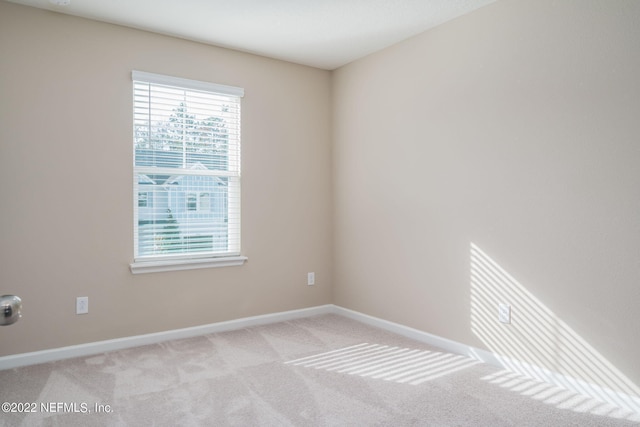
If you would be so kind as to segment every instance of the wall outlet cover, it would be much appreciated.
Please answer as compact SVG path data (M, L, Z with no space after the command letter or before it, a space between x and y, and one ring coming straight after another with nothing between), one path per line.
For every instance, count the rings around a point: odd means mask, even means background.
M87 314L88 312L88 297L77 297L76 300L76 314Z
M506 304L499 304L498 316L498 320L502 323L509 324L511 323L511 309L510 305Z

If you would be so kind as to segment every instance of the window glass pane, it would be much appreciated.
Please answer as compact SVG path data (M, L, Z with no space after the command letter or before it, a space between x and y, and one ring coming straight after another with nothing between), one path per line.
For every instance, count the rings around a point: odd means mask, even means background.
M152 175L155 180L152 184L148 175L138 175L139 186L138 213L138 252L140 256L208 250L215 251L226 251L228 241L229 192L226 178L206 176L180 175L176 176ZM194 242L205 239L201 237L206 235L207 244ZM153 199L153 204L148 203Z

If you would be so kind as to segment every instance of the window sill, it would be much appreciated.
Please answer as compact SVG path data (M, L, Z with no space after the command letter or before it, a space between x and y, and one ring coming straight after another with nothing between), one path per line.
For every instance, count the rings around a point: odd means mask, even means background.
M139 262L130 263L130 270L132 274L152 273L159 272L173 271L220 267L237 266L242 265L248 258L244 256L235 256L231 257L209 258L198 259L182 260L147 261Z

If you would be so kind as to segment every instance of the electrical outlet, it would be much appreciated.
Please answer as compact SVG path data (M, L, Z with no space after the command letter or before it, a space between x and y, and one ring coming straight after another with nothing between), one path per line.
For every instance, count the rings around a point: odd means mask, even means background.
M313 272L309 272L308 274L308 278L307 283L309 286L314 285L315 285L315 273Z
M510 305L506 304L499 304L498 316L498 320L502 323L509 324L511 323L511 309Z
M88 305L88 297L77 297L76 300L76 314L87 314L89 310Z

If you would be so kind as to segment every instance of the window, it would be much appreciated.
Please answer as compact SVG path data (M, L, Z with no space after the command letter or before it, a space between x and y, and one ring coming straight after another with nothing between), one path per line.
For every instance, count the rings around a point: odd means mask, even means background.
M203 192L201 193L188 193L186 202L187 204L187 210L189 211L210 212L211 208L210 201L210 197L209 193Z
M198 201L198 205L197 210L200 211L205 212L209 212L210 210L210 202L209 193L200 193L199 196Z
M244 89L135 71L133 75L133 124L134 174L133 193L137 198L134 203L134 242L135 262L131 266L133 273L148 266L189 264L196 268L223 260L220 264L229 265L229 260L245 260L240 255L240 101Z
M138 207L147 207L149 206L148 193L144 192L139 192L138 195Z
M194 193L188 193L187 196L187 210L190 211L196 211L197 209L197 195Z

